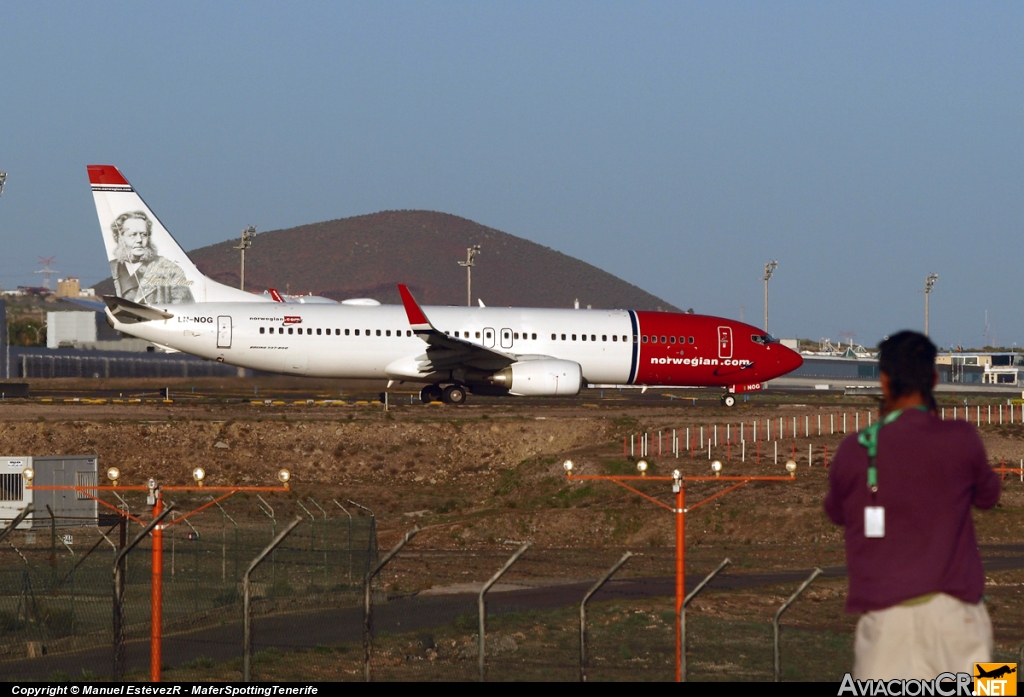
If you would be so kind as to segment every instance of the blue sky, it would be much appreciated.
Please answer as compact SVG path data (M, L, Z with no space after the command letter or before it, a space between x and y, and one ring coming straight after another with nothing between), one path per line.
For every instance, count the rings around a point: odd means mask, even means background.
M923 279L934 270L940 277L932 298L932 335L941 344L981 345L987 311L996 342L1024 344L1024 244L1024 3L582 3L364 2L220 3L8 3L0 20L0 169L10 173L0 204L0 285L37 283L38 256L57 255L57 269L92 283L108 275L84 169L89 162L117 164L187 249L227 239L251 222L266 230L389 209L431 209L457 214L584 259L685 308L761 323L764 262L780 260L772 286L772 334L816 338L850 332L867 345L898 329L923 327ZM485 249L477 272L487 273Z

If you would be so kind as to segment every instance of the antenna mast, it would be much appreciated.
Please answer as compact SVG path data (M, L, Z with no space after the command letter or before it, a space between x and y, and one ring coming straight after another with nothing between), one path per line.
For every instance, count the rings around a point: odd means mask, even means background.
M60 272L51 268L51 266L56 258L56 255L48 258L40 256L39 259L39 263L45 268L33 272L36 274L42 274L44 279L43 287L49 291L51 276Z

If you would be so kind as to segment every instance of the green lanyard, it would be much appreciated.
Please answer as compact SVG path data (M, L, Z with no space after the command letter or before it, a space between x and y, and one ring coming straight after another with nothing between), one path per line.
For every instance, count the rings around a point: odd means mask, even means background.
M858 443L868 449L869 465L867 472L867 484L872 493L876 493L878 489L877 470L875 463L878 449L878 433L882 427L896 420L905 410L896 410L886 415L883 420L875 423L861 431L858 435ZM929 411L925 405L919 405L913 408L923 411Z

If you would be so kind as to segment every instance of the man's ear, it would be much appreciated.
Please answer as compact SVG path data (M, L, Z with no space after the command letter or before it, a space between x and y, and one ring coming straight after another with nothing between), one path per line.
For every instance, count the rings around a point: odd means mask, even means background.
M884 372L880 370L879 377L884 399L887 401L891 398L891 384L889 376Z
M937 385L939 381L939 373L937 369L934 371L932 388L934 389Z

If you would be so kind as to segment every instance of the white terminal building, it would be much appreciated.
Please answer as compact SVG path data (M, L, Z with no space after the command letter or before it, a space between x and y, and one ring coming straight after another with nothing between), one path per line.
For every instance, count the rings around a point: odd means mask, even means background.
M989 385L1020 386L1024 384L1024 353L1014 352L954 352L956 353L940 354L935 361L940 366L949 366L950 383L979 383Z

